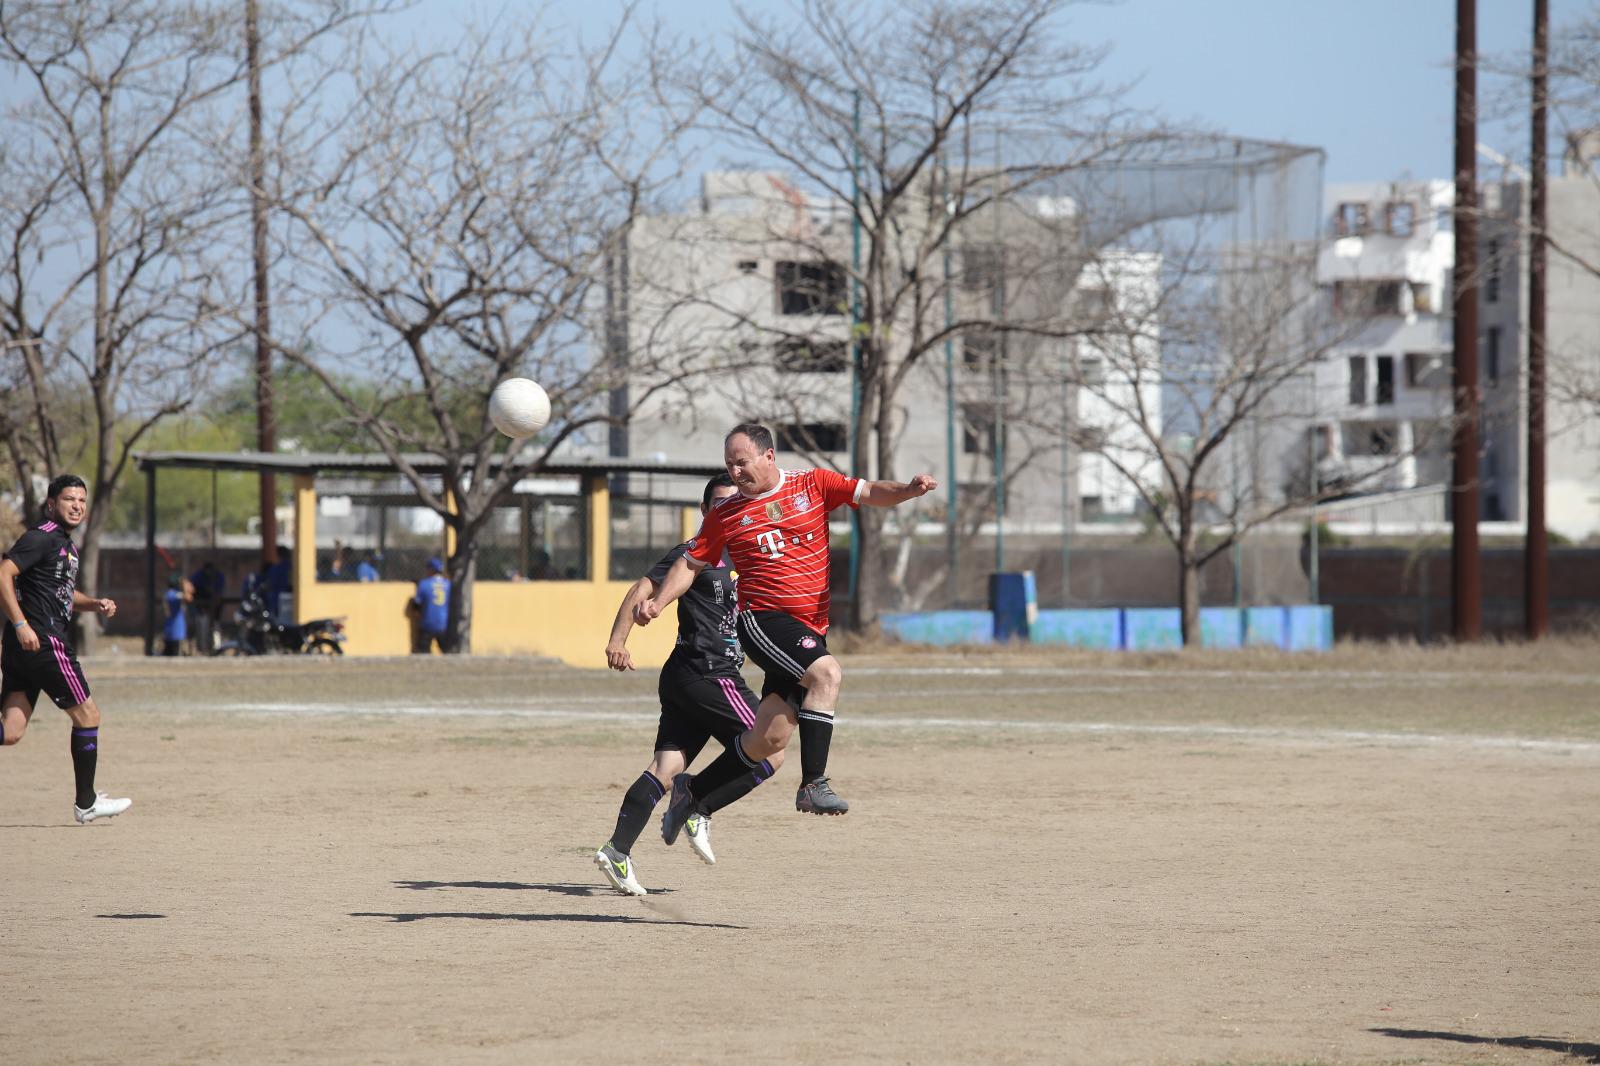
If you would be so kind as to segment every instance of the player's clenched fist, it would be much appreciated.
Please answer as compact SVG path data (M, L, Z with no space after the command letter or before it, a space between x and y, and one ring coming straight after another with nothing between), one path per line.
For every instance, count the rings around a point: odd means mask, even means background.
M647 625L661 614L661 608L653 598L640 602L635 609L635 624L642 626Z
M934 477L928 474L918 474L911 479L908 486L918 495L924 495L937 489L938 483Z

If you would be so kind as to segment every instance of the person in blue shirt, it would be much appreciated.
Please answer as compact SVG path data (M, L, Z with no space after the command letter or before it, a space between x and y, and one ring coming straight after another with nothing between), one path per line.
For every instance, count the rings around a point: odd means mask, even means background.
M183 578L175 573L169 578L167 591L165 595L165 620L163 628L163 656L175 657L180 654L182 644L187 637L186 607L189 596L185 594Z
M368 549L356 569L356 578L358 582L366 583L379 581L381 576L376 565L376 553Z
M442 655L448 651L447 635L451 581L442 575L443 562L435 556L427 561L428 576L418 582L413 600L418 614L418 636L413 651L420 654L429 654L433 644L437 644Z
M266 603L270 613L281 621L293 621L293 602L285 596L293 591L292 551L287 546L279 545L277 550L278 560L268 568L263 576Z

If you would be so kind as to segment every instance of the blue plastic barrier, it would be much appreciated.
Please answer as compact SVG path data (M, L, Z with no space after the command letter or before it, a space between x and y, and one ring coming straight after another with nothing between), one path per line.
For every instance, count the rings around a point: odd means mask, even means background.
M1246 607L1245 612L1244 643L1248 646L1270 646L1287 650L1289 629L1287 608L1280 606Z
M1037 644L1065 645L1074 647L1119 650L1122 646L1122 610L1115 608L1099 609L1056 609L1039 611L1030 631L1030 642Z
M1212 607L1200 609L1201 646L1208 648L1238 648L1242 646L1244 637L1243 611L1239 608L1225 607Z
M1182 647L1182 630L1181 611L1177 608L1124 608L1124 648L1128 650L1148 650L1175 649Z
M905 641L940 646L949 646L967 644L991 644L994 640L994 615L988 611L940 611L936 612L885 614L879 617L883 632Z

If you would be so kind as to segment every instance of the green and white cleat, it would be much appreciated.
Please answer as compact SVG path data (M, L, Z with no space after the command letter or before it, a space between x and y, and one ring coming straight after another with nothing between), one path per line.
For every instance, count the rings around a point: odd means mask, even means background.
M612 887L622 894L633 896L643 896L648 894L646 889L638 882L629 856L618 851L608 842L598 849L594 857L595 864L599 867Z
M698 813L690 814L684 825L684 831L693 852L704 862L709 865L714 865L716 860L711 846L710 835L711 815Z

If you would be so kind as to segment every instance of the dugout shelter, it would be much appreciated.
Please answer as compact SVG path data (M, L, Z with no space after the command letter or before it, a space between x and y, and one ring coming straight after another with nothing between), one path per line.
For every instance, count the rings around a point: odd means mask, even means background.
M473 586L473 653L545 655L585 668L602 665L607 633L625 589L672 544L693 535L699 521L698 500L703 479L723 471L722 465L609 458L570 457L547 463L521 480L502 508L507 531L487 572L481 545L478 577ZM326 568L330 554L329 515L347 515L352 501L378 515L377 546L403 541L385 528L385 516L420 509L416 500L396 491L397 470L383 454L159 451L137 454L136 463L145 476L145 651L154 655L157 632L160 509L159 474L161 470L202 470L214 473L273 474L292 479L293 520L280 541L292 549L293 621L342 615L346 624L345 654L364 656L403 655L411 650L411 629L404 610L422 573L417 561L432 555L448 556L455 547L453 530L439 519L437 532L415 532L391 554L379 581L330 580ZM676 632L675 611L634 635L629 645L640 666L662 665L671 652ZM627 529L630 512L641 529L648 514L651 539L615 546L613 534ZM446 466L438 456L412 453L405 459L425 476L442 476ZM559 568L552 564L551 549L561 554ZM365 481L372 491L350 491Z

